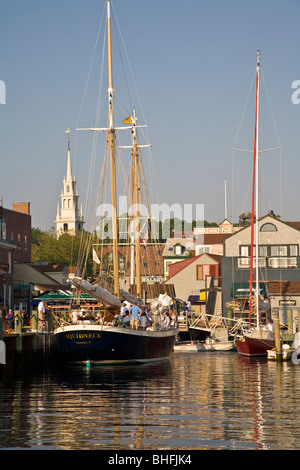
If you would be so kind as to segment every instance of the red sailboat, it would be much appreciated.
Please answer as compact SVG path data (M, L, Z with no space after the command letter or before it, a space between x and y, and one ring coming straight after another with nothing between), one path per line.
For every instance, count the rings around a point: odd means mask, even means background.
M259 159L258 142L259 108L259 96L260 74L260 51L257 51L256 84L256 99L255 122L254 148L253 165L252 207L251 226L251 240L250 263L250 277L249 300L249 329L241 336L235 338L235 345L239 354L247 356L267 356L267 351L275 347L275 340L271 339L269 331L265 331L260 327L259 306L259 289L258 266L258 181L258 163ZM255 256L256 260L255 267L256 276L255 287L256 327L251 329L252 296L253 290L253 257L254 235L254 199L256 199L256 221L255 225L256 231L256 235L255 239L256 243L256 249Z

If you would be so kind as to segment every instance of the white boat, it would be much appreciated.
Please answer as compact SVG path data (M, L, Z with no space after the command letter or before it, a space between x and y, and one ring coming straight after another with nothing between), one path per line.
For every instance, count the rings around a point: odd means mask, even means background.
M206 350L213 351L229 351L234 350L236 349L234 341L219 341L212 338L207 338L204 343L204 346Z
M288 361L292 359L292 356L295 351L295 349L289 345L287 344L283 344L280 356L283 361ZM278 358L278 353L276 352L276 348L273 348L267 351L267 356L268 360L277 360Z
M218 351L232 351L236 349L234 341L218 341L212 338L208 338L203 342L198 341L194 342L190 341L186 342L180 342L174 345L174 352L195 352Z

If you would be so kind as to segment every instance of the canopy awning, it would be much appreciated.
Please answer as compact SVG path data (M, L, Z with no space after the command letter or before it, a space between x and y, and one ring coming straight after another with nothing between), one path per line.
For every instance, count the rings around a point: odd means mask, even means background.
M196 304L204 301L205 303L206 299L206 292L204 291L205 292L201 292L200 295L190 295L188 298L188 302L189 300L192 304Z
M44 299L46 303L57 302L64 302L69 303L73 300L75 299L74 294L75 293L70 290L54 290L56 291L51 291L40 295L34 298L32 302L33 305L35 305L41 301L43 299ZM94 300L96 299L87 293L80 292L80 298L84 299L85 300Z
M235 298L249 298L249 294L250 288L249 282L243 282L245 283L238 282L236 282L232 284L232 297ZM265 298L267 297L267 292L266 283L264 282L259 282L259 294ZM254 282L253 281L252 288L252 296L253 294L254 296L256 283Z

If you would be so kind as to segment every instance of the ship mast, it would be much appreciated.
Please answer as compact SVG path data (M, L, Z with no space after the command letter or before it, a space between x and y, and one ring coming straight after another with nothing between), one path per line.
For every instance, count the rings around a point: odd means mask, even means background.
M140 158L140 148L146 148L152 146L149 144L140 145L137 130L138 127L147 127L144 125L137 125L137 120L135 112L135 108L133 108L132 115L122 122L127 124L131 124L132 141L131 146L119 146L119 148L131 148L132 187L132 195L134 210L134 236L131 235L131 283L136 285L136 297L140 298L142 297L141 276L141 258L140 235L140 213L139 209L140 177L140 167L141 163Z
M258 263L259 259L258 246L259 225L258 223L259 217L258 208L259 210L258 203L258 175L259 153L258 147L259 137L258 131L259 127L259 107L260 75L260 51L257 51L257 90L256 94L257 96L257 100L256 109L257 107L256 116L256 156L255 160L256 164L256 220L256 292L256 318L257 328L261 327L260 326L259 313L259 268Z
M257 51L256 83L256 99L255 122L254 148L253 167L253 177L252 200L251 229L251 238L250 267L250 275L249 298L249 324L251 324L252 298L253 270L253 256L254 234L254 193L255 195L255 212L256 216L255 231L255 241L256 249L255 255L256 267L255 271L256 287L255 291L256 299L256 317L257 329L260 325L259 316L259 294L258 261L259 256L258 253L258 186L258 165L259 161L258 140L259 116L259 96L260 74L260 51Z
M115 130L113 120L113 113L114 109L113 102L114 91L113 87L112 64L111 30L110 0L107 0L107 10L108 32L108 137L110 149L111 184L112 221L113 249L113 261L114 283L114 293L116 297L119 297L119 273L118 250L117 225L117 207L116 184L116 174L115 151Z
M133 123L132 132L132 156L133 178L133 190L135 213L135 250L136 282L136 296L140 299L142 295L141 288L141 277L140 254L140 225L139 202L139 149L136 125L135 109L133 109L133 114L132 119Z
M107 128L80 128L76 130L90 130L94 132L107 132L107 142L109 143L110 157L111 187L112 223L113 251L113 265L114 287L114 295L118 298L120 293L119 284L119 271L118 248L117 213L116 169L115 150L115 130L126 130L131 128L127 126L123 127L115 127L114 122L114 91L113 84L112 61L111 21L110 6L110 0L107 0L107 32L108 46L107 50L108 54L108 124ZM135 215L135 245L137 296L141 298L141 280L139 231L140 233L139 210L139 147L149 147L152 145L139 145L137 134L137 127L147 127L144 125L136 125L135 110L129 120L122 121L126 124L130 124L132 128L132 156L134 193ZM119 146L119 148L129 148L126 146Z

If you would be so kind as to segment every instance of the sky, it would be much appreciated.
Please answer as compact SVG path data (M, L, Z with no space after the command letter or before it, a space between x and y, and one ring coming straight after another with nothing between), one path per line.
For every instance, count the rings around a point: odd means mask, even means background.
M300 152L300 105L292 103L292 83L300 78L299 35L300 0L163 0L112 0L112 11L116 13L130 64L141 101L149 138L159 203L189 205L204 204L204 219L221 224L226 215L233 222L237 222L240 214L251 209L251 189L252 153L233 151L233 147L252 150L254 134L254 79L257 51L261 50L261 111L259 141L260 150L280 146L281 150L261 153L260 200L260 216L271 209L285 221L300 220L299 196ZM90 164L91 134L76 133L76 128L94 126L98 91L97 79L101 65L101 39L89 76L95 43L105 4L104 0L2 0L0 20L0 81L5 84L5 104L0 104L0 194L5 208L12 209L12 202L31 202L32 227L48 230L53 227L67 164L67 141L65 130L70 128L72 167L81 201L84 207ZM122 72L115 53L114 58L114 86L118 94L126 91L126 87L119 82ZM225 209L225 179L227 205ZM88 75L88 90L85 94Z

